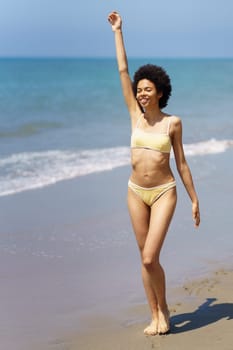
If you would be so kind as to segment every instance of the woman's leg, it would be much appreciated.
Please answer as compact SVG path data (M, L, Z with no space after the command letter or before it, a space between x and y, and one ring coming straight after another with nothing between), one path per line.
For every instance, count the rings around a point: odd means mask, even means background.
M176 189L172 188L164 194L152 205L148 232L142 253L142 265L144 277L150 282L155 293L158 305L158 316L159 320L158 329L158 333L166 333L169 329L169 314L166 299L166 288L164 271L159 261L161 249L173 215L175 209L177 197L176 196Z
M168 191L164 194L155 202L151 208L144 204L140 197L134 193L130 188L128 191L128 206L134 231L141 254L142 264L142 277L148 301L152 314L152 323L143 331L147 334L154 335L158 332L161 333L166 333L169 329L169 321L167 304L166 300L165 277L163 269L159 261L160 251L176 206L176 189L174 188Z
M146 240L148 234L150 219L150 208L140 199L138 195L134 193L131 189L128 189L128 206L132 224L141 255L142 256L143 251ZM151 310L152 316L152 321L151 326L146 328L144 332L147 334L153 335L157 334L158 326L158 304L154 289L152 285L150 276L146 273L142 265L142 277L145 290L148 302Z

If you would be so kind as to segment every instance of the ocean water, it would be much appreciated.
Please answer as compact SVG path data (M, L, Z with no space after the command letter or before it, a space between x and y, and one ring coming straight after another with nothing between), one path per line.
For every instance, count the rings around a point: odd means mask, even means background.
M109 170L129 163L129 140L130 128L129 117L122 96L115 59L0 59L0 196L11 195L18 192L47 186L60 181L97 172ZM131 74L139 66L146 63L162 65L171 77L173 90L171 99L166 111L171 114L179 115L183 120L185 152L187 156L197 157L224 152L233 145L233 128L232 107L233 85L231 77L233 73L233 59L151 59L130 59L129 64Z
M59 349L64 346L55 340L64 334L84 328L91 331L87 315L112 312L114 315L125 306L146 303L140 276L140 266L138 252L129 220L125 198L127 183L123 189L122 183L130 171L128 167L118 168L129 163L130 121L122 96L115 59L0 59L0 173L1 253L0 275L2 279L0 297L2 301L0 322L1 344L5 349ZM190 202L177 176L179 198L177 210L162 255L167 273L169 287L182 283L184 279L199 276L213 265L232 261L232 218L231 211L232 191L233 117L232 106L233 84L232 80L233 60L150 59L142 60L130 59L129 63L131 74L139 65L150 62L161 65L167 70L172 79L173 93L166 112L182 117L184 133L183 137L185 153L188 158L200 197L202 221L201 227L194 234L190 210ZM125 310L119 318L123 325L132 319ZM79 178L75 181L61 182L72 178ZM42 191L30 191L40 187ZM50 185L60 182L56 187ZM23 192L18 196L13 194ZM94 205L89 204L94 199Z

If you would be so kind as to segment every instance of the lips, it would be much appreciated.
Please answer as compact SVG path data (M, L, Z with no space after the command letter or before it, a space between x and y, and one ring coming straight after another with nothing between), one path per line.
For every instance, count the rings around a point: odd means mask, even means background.
M141 98L140 101L141 104L146 104L148 101L148 99L146 98Z

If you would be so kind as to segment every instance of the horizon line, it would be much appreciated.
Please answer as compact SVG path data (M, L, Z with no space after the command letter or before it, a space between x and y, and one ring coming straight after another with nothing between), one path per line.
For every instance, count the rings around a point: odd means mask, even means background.
M55 56L51 55L16 55L0 55L0 60L9 59L62 59L112 59L116 59L116 57L114 56L83 56L85 55L79 56L72 56L64 55L66 56L58 55ZM128 56L128 59L182 59L233 59L233 56L153 56L147 55L149 56Z

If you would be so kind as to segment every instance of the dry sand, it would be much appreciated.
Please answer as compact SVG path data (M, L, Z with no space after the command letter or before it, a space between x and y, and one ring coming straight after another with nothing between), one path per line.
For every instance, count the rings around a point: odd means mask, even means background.
M144 336L142 331L146 324L148 315L148 310L146 305L139 305L128 311L128 315L131 320L138 320L127 323L119 324L117 319L100 316L90 317L89 320L85 320L85 326L89 325L89 331L85 331L72 336L65 340L56 342L58 349L75 350L145 350L150 349L173 350L209 350L233 350L233 273L232 269L221 269L212 274L209 278L193 281L186 284L181 288L174 291L177 301L174 305L170 305L171 317L171 333L166 336L160 336L148 337Z

